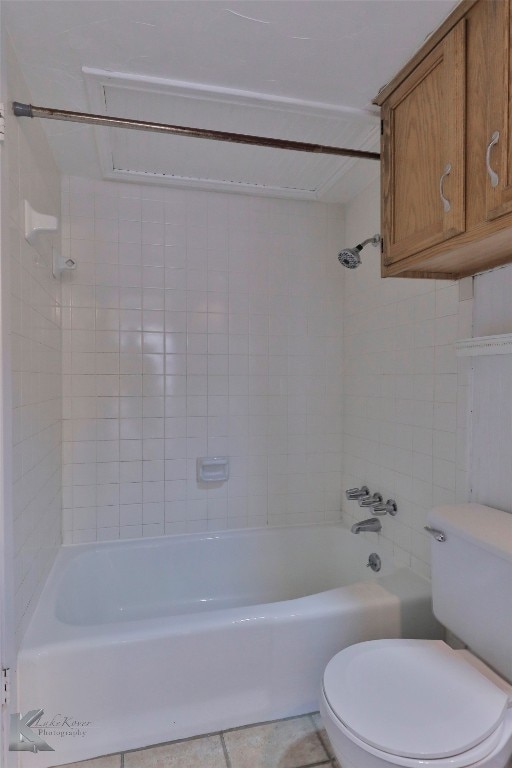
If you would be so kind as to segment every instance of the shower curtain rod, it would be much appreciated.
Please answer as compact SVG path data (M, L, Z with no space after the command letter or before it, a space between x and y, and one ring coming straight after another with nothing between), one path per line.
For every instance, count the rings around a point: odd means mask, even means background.
M43 107L13 101L13 114L19 117L34 117L95 125L116 127L176 135L257 146L264 146L272 148L373 160L380 160L380 153L331 146L227 132L181 126L124 118Z

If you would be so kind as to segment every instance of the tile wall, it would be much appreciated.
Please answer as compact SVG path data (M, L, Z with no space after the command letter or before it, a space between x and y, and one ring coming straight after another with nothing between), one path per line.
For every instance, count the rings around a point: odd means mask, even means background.
M4 337L6 362L10 359L10 380L5 382L7 398L12 398L12 437L13 453L12 457L13 621L18 645L61 540L61 458L62 384L61 358L60 283L52 277L50 238L43 235L35 250L24 238L24 199L28 200L37 211L60 216L60 178L41 127L36 121L19 121L6 110L6 121L8 180L8 200L2 211L2 224L9 230L6 239L6 258L2 258L1 273L4 307L8 307L8 338ZM9 99L30 100L13 50L8 42L6 54ZM11 530L11 519L5 521L6 530Z
M379 252L369 245L362 254L363 263L356 271L346 272L343 297L343 484L345 488L364 484L398 502L398 516L382 518L385 543L399 563L410 565L421 574L429 575L430 539L423 531L429 509L434 505L468 500L467 464L468 362L455 357L454 340L472 336L472 281L455 282L380 278ZM379 188L377 180L346 207L346 242L352 245L379 231ZM344 517L350 522L366 516L356 503L343 500Z
M66 543L248 526L291 524L339 519L341 500L341 414L342 274L335 257L343 240L343 209L339 206L65 178L63 189L64 251L78 261L78 268L63 283L64 463L64 539ZM228 482L212 488L201 487L196 480L196 457L229 455L232 473Z
M471 359L473 381L471 407L472 415L471 488L473 501L512 512L512 485L510 480L512 473L512 358L508 355L477 357ZM474 320L474 337L512 333L512 265L479 275L475 279Z

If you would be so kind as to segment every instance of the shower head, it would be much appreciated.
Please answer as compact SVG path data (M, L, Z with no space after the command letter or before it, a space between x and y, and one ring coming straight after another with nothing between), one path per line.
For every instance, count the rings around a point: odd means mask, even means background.
M366 245L370 243L375 246L380 245L381 239L380 234L377 234L372 237L365 240L353 248L346 248L341 250L338 255L339 263L350 269L356 269L361 263L360 252Z
M350 269L354 269L358 267L361 262L360 253L362 249L362 245L359 245L354 248L347 248L342 250L338 255L338 259L341 264L346 267Z

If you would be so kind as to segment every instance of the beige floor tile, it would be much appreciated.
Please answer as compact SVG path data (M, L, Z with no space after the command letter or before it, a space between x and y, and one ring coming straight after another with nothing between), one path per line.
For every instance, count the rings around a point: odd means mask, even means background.
M319 713L314 713L312 716L313 721L323 743L330 757L334 757L334 753L331 745L326 731Z
M124 768L226 768L226 762L220 736L211 736L185 741L170 744L127 753L124 757Z
M256 726L249 727L225 733L224 737L232 768L299 768L327 761L328 757L319 739L309 716Z
M120 768L121 764L121 755L117 754L117 755L104 756L97 758L65 765L58 768Z

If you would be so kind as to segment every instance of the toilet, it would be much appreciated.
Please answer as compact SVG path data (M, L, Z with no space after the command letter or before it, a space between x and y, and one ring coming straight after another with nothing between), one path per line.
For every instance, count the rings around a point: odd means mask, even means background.
M396 765L411 768L512 768L512 514L475 504L434 508L429 517L432 539L432 589L434 613L440 622L465 643L470 650L455 650L440 640L381 639L352 645L332 658L325 670L321 695L320 712L335 754L342 768L391 768Z

